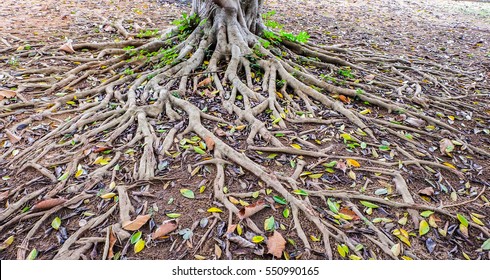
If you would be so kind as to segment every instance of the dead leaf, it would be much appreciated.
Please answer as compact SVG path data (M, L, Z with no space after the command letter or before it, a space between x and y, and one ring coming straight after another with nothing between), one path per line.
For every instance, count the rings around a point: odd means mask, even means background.
M274 231L273 235L268 238L267 243L268 253L272 254L273 255L277 258L281 258L286 245L286 241L283 237L278 231Z
M347 208L341 208L339 211L339 213L341 213L345 215L347 215L353 218L352 219L353 221L361 219L356 215L356 213L355 212Z
M443 154L451 155L449 154L454 150L454 146L451 140L444 138L439 142L440 146L440 152Z
M163 236L165 236L176 229L177 229L178 225L178 222L175 220L170 220L163 222L152 235L152 239L157 239Z
M350 98L343 95L339 95L338 97L342 102L346 104L350 104L351 101Z
M116 236L112 229L112 227L110 227L109 238L109 246L108 255L108 259L112 259L114 255L113 251L113 247L115 244L117 240Z
M363 78L368 82L373 81L375 79L375 75L371 74L367 75Z
M249 217L262 210L267 206L264 200L258 200L258 201L245 207L240 210L238 214L237 214L240 219L244 219Z
M198 87L204 87L208 85L212 82L212 78L210 77L207 78L198 83Z
M214 148L215 143L213 139L209 136L208 136L204 138L206 145L208 149L208 151L212 151Z
M151 217L151 215L138 215L136 219L132 221L126 221L122 222L122 225L123 229L131 231L135 231L140 229Z
M423 189L422 189L418 191L419 194L428 196L432 196L434 193L434 189L432 187L428 187Z
M225 234L233 233L237 227L237 224L230 224L227 229L226 233Z
M16 92L11 90L0 90L0 101L4 99L5 98L12 98L16 96Z
M63 45L59 48L59 50L64 51L67 53L71 54L75 53L75 50L74 50L72 45L70 41L69 41Z
M426 122L424 120L416 118L410 117L409 117L404 121L407 123L415 127L419 127L418 128L425 126Z
M214 132L219 136L222 137L226 136L226 132L219 128L216 128Z
M49 199L39 202L32 207L31 210L34 212L36 212L50 209L54 207L62 204L66 202L67 200L63 198L57 198L55 199Z
M345 173L347 169L347 165L342 161L338 161L336 165L336 168L341 170Z
M14 144L20 141L22 137L17 135L9 130L10 129L5 129L5 132L11 143Z
M9 190L5 191L0 193L0 202L6 199L7 197L8 199L9 194Z

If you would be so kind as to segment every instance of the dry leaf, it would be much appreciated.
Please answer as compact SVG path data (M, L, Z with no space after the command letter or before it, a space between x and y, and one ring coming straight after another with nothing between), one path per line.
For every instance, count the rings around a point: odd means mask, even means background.
M350 104L351 101L350 98L343 95L339 95L338 97L342 102L346 104Z
M227 229L227 232L225 234L233 233L237 227L237 224L230 224Z
M341 170L345 173L347 169L347 165L342 161L338 161L336 165L336 168Z
M240 219L244 219L249 217L262 210L267 206L264 200L258 200L258 201L243 208L239 211L238 216Z
M361 166L359 162L353 159L349 159L351 158L347 159L346 158L347 165L350 166L355 167L357 168Z
M367 75L363 78L368 82L369 82L375 79L375 75L371 74Z
M204 138L208 151L212 151L214 148L215 143L213 139L211 137L207 136L206 138L205 136L205 140Z
M281 258L286 245L286 241L283 237L278 231L274 231L273 235L268 238L267 243L268 253L272 254L273 255L277 258Z
M138 215L136 219L132 221L126 221L122 223L122 225L123 229L131 231L135 231L140 229L151 217L151 215Z
M205 79L200 82L199 81L198 87L203 87L208 85L212 82L212 78L210 77L209 77Z
M58 198L54 199L48 199L40 202L34 205L31 209L31 210L35 212L40 211L47 210L59 205L60 205L66 202L68 200L61 198Z
M404 121L407 123L415 127L419 128L425 126L426 122L424 120L416 118L410 117L409 117Z
M9 190L5 191L0 193L0 202L6 199L7 197L8 199L9 194Z
M110 227L109 238L109 246L108 255L108 259L112 259L114 255L113 251L113 247L115 244L117 240L116 236L112 229L112 227Z
M178 222L175 220L169 220L164 222L163 222L161 226L158 227L156 231L152 234L152 239L156 239L167 235L171 232L178 228Z
M66 43L59 48L59 50L64 51L67 53L71 54L75 53L75 50L74 50L72 45L70 41Z
M356 215L356 213L355 212L347 208L341 208L339 211L339 213L341 213L345 215L347 215L353 218L352 219L353 221L361 219Z
M10 129L5 129L5 132L11 143L14 144L20 141L22 137L17 135L9 130Z
M5 98L12 98L16 96L16 92L11 90L0 90L0 101L4 99Z
M432 187L428 187L423 189L422 189L418 191L419 194L428 196L432 196L434 193L434 189Z
M449 154L454 150L454 146L451 140L445 138L441 140L439 144L440 144L440 152L443 154L451 155Z

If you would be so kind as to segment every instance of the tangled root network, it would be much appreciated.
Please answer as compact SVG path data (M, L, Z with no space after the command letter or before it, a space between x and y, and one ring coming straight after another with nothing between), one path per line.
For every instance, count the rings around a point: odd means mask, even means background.
M3 180L0 196L4 207L0 214L0 231L4 258L33 258L33 251L41 257L58 259L103 258L256 258L367 259L488 258L490 232L488 228L488 140L481 140L488 126L488 82L476 70L459 68L413 57L392 57L372 50L365 44L325 46L282 37L265 26L259 12L263 1L194 1L192 14L182 18L176 26L149 39L141 38L117 42L64 45L64 51L48 47L35 54L53 63L5 73L17 89L2 90L0 97L0 163ZM133 36L119 20L114 27L127 38ZM32 50L23 50L21 56L28 57Z

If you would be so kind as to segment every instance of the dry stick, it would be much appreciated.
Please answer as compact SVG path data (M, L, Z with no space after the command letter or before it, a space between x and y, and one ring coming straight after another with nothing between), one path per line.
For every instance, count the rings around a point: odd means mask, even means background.
M447 205L442 205L439 207L444 208L456 207L458 206L465 205L472 202L476 201L477 199L481 197L481 196L486 190L486 186L484 186L482 190L477 196L472 199L459 203Z
M208 236L213 229L217 223L218 219L216 216L213 222L209 227L208 229L202 237L196 246L194 250L193 254L196 254L197 252L204 243L206 240Z

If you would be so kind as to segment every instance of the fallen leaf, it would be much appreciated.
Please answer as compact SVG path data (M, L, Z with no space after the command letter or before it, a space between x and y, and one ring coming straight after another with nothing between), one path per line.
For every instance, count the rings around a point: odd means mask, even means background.
M434 189L432 187L428 187L423 189L422 189L418 191L419 194L428 196L432 196L434 193Z
M138 215L136 219L132 221L123 221L122 224L123 229L130 231L134 231L138 230L145 224L146 224L151 217L151 215Z
M214 213L220 213L224 212L220 209L216 207L212 207L208 209L207 212Z
M419 128L425 126L426 122L424 120L411 117L409 117L403 121L415 127Z
M239 218L240 219L244 219L249 217L262 210L267 206L264 200L258 200L258 201L254 203L242 208L238 213L237 215Z
M204 87L208 85L212 82L212 78L210 77L207 78L198 83L198 87Z
M361 167L360 163L353 159L346 159L347 164L348 166L357 167L355 168Z
M428 238L425 243L426 245L427 250L428 248L429 253L432 253L434 250L436 246L436 242L430 238Z
M252 238L252 242L255 243L260 243L264 241L264 237L260 236L255 236Z
M268 237L267 243L268 253L271 254L277 258L281 258L286 245L286 241L283 237L278 231L274 231L272 236Z
M439 142L440 146L440 151L442 154L446 154L450 156L450 154L454 149L454 144L449 139L445 138Z
M341 100L344 104L350 104L351 101L350 98L343 95L339 95L338 97L340 101Z
M112 229L112 225L109 230L109 243L108 258L111 259L112 259L114 255L113 248L117 240L117 238L115 234Z
M22 139L22 137L12 132L8 129L5 129L5 132L9 140L12 144L14 144L18 142Z
M52 221L51 226L56 230L58 230L61 225L61 219L58 217L57 217Z
M46 210L50 209L54 207L62 204L66 202L68 200L61 198L58 198L54 199L49 199L39 202L32 207L31 210L32 211L34 212Z
M16 96L16 92L11 90L0 90L0 101L4 99L5 98L12 98Z
M139 253L141 251L145 248L145 241L143 239L139 239L141 240L138 240L134 246L134 251L135 253Z
M342 161L339 161L337 162L335 167L338 169L342 170L345 173L347 169L347 165Z
M10 246L13 242L14 240L14 236L11 236L9 237L0 244L0 251L4 250L5 249Z
M195 197L194 192L192 190L186 189L180 189L180 193L185 197L190 199L194 199Z
M175 220L167 220L169 221L164 221L151 236L153 240L154 240L167 235L176 229L177 229L178 225L178 222Z
M430 229L429 225L426 220L421 220L419 226L419 236L422 236L428 233Z
M74 50L72 45L70 41L69 41L63 45L59 48L59 50L64 51L67 53L71 54L75 53L75 50Z
M271 216L265 220L264 223L264 228L266 231L270 231L274 229L275 227L275 221L274 216Z
M208 151L212 151L214 148L215 144L214 140L210 137L209 136L204 139L207 147L208 149Z

